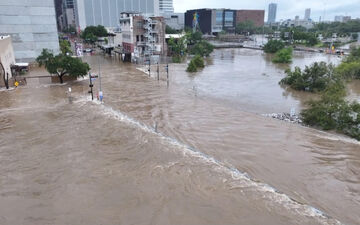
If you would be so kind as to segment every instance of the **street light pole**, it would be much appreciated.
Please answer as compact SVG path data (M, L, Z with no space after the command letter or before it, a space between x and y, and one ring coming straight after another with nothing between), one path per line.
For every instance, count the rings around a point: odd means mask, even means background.
M100 93L102 91L101 80L101 66L100 57L97 59L99 59L98 62L99 66L98 64L99 68L99 85Z

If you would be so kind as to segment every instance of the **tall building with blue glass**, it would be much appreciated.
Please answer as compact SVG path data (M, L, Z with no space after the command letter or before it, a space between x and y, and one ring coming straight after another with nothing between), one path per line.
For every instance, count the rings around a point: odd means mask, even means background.
M275 23L276 21L277 8L277 4L275 3L271 3L270 5L269 3L268 17L268 21L266 22L271 23Z

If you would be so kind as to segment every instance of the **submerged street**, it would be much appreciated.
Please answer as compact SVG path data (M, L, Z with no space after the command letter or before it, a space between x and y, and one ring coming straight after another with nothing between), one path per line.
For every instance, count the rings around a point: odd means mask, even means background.
M170 81L167 87L165 69L161 67L160 81L138 70L138 65L121 63L118 59L95 56L84 56L95 74L101 61L102 88L104 92L104 103L92 102L88 93L88 79L62 85L46 84L42 81L31 80L26 87L0 92L0 187L0 224L104 224L108 225L123 224L326 224L360 224L360 143L354 139L263 117L264 113L288 112L294 107L298 113L311 96L289 90L277 84L284 75L284 67L276 66L259 51L240 49L216 50L203 71L190 75L185 72L185 64L170 64ZM298 66L303 67L314 61L324 61L338 63L341 59L334 56L304 53L296 53L291 67ZM349 88L350 99L359 100L360 91L358 83L350 83ZM67 93L68 87L72 88L73 101L69 102ZM96 90L100 81L96 80Z

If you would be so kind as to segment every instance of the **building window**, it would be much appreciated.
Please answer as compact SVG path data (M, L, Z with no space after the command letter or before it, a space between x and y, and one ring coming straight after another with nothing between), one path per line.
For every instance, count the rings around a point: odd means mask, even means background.
M224 26L227 27L232 27L234 23L234 12L230 11L226 11L225 14L225 22Z
M143 23L141 22L137 22L137 28L141 29L143 27Z
M216 25L222 26L223 24L223 11L216 11Z

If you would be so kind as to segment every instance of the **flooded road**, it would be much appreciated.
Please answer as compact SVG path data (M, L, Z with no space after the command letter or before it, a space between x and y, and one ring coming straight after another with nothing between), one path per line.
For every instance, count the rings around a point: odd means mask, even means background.
M351 139L262 117L251 112L261 112L270 107L248 109L246 105L225 95L211 95L201 88L202 82L197 83L197 95L190 82L198 77L184 76L180 64L170 68L170 84L168 88L162 71L160 82L137 70L134 65L123 64L114 59L105 58L102 62L102 83L105 96L105 104L92 103L87 96L87 80L63 85L52 85L34 84L8 92L0 92L0 224L341 224L360 224L360 143ZM99 60L95 57L87 57L87 61L96 69ZM74 100L70 104L65 93L72 86ZM157 132L153 129L157 123Z

